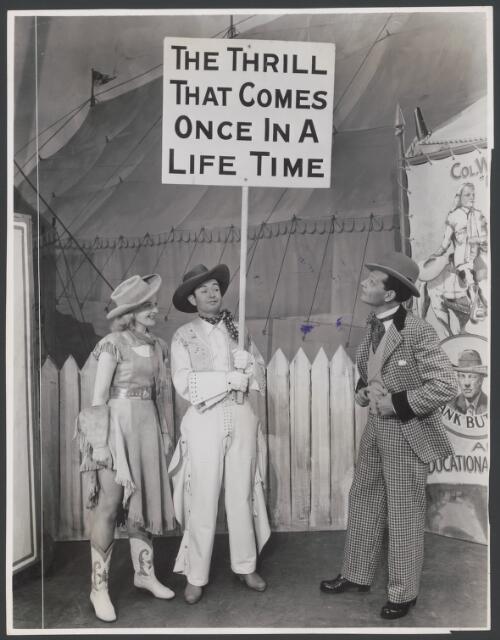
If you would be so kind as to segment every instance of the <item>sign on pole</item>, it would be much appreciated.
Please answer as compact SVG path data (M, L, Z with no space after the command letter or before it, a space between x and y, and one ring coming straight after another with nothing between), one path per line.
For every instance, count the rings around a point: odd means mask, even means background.
M226 39L164 38L163 134L162 145L162 182L175 184L315 188L330 187L335 44L327 43Z

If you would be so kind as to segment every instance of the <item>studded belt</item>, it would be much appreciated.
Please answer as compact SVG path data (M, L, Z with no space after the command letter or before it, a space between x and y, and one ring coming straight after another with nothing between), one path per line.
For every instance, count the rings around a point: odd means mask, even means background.
M154 387L129 387L125 388L123 387L111 386L110 391L110 399L121 399L132 398L136 399L149 400L154 399Z

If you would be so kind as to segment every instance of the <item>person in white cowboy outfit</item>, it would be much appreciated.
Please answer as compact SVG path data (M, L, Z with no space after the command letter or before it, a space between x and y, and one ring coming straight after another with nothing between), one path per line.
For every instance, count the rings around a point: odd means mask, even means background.
M322 581L320 587L324 593L339 594L349 591L367 592L373 580L380 556L384 532L388 528L388 600L379 613L382 618L391 620L405 616L416 602L424 554L424 533L428 463L454 454L442 420L440 408L456 396L457 379L451 363L441 346L436 332L430 324L405 309L403 303L419 293L416 283L420 269L412 259L401 253L391 252L375 262L365 264L371 273L361 284L361 300L373 308L368 321L369 329L358 347L356 362L359 374L355 398L359 405L369 407L368 420L362 436L349 498L347 530L342 571L336 578Z
M162 534L176 526L167 467L166 456L172 444L165 419L167 344L150 332L158 315L157 295L162 279L157 273L142 277L135 275L122 282L111 294L111 299L116 305L106 316L113 321L110 333L100 340L93 351L97 364L92 407L79 414L78 425L83 459L80 470L89 475L89 505L93 512L90 539L92 567L90 598L98 618L108 622L116 621L116 613L109 596L108 581L116 524L119 519L127 525L134 571L134 585L152 593L155 597L168 600L174 597L175 593L157 580L154 569L152 536Z
M232 570L250 589L264 591L267 583L256 573L257 551L261 550L270 534L263 489L265 474L265 444L258 420L252 410L247 393L249 389L265 393L265 369L263 361L249 339L244 350L238 350L238 331L228 310L221 310L223 296L229 284L229 271L226 265L221 264L211 269L199 264L186 274L173 296L173 304L178 310L199 316L178 329L173 336L171 351L172 378L177 393L190 404L182 420L180 437L169 468L173 483L175 514L184 531L174 570L187 576L185 599L190 605L202 598L203 588L208 583L220 491L223 476ZM236 392L243 393L243 400L238 401Z

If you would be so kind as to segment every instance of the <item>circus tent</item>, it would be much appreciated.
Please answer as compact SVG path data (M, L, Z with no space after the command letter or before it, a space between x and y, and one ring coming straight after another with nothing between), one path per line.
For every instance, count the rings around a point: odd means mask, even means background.
M478 134L472 129L487 118L484 111L478 112L478 100L486 94L484 15L436 13L390 13L283 15L245 31L244 38L336 43L336 59L332 188L326 190L250 188L247 311L250 327L262 352L269 357L279 346L290 356L302 345L310 357L323 345L331 355L341 343L351 353L359 341L367 309L356 299L363 261L385 250L400 247L398 189L398 160L394 126L395 107L399 104L408 123L416 105L421 106L433 128L449 122L447 137L453 138L453 118L471 109L471 138ZM106 333L105 311L111 287L130 274L157 271L165 278L160 303L165 321L157 329L167 340L185 318L171 306L171 294L185 271L199 263L226 262L235 276L239 262L239 235L240 193L238 188L161 185L162 75L116 95L105 87L93 107L85 106L85 117L70 139L53 153L41 147L37 169L31 169L27 151L18 156L17 190L26 208L37 206L36 184L38 180L40 212L48 228L41 240L42 269L50 264L43 277L44 286L56 291L52 307L45 310L48 352L60 349L65 331L49 336L54 316L92 327L95 336ZM17 130L20 140L29 140L32 119L23 111ZM237 277L227 293L227 307L237 311ZM25 86L30 82L30 65L19 65L20 82ZM182 35L201 35L188 27L184 18ZM90 25L81 18L82 40ZM161 53L160 28L154 44ZM60 18L45 29L61 28ZM115 18L116 32L120 34L120 18ZM51 60L47 43L45 60Z

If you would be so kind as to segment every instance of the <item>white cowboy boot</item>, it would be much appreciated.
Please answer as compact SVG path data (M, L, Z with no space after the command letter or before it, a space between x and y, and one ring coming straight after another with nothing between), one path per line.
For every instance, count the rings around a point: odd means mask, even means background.
M155 575L153 563L153 551L152 542L149 542L142 538L136 537L129 537L132 560L135 572L134 577L134 585L139 588L148 590L156 597L162 599L171 599L175 597L175 593L170 589L159 582Z
M96 616L101 620L107 622L112 622L116 620L116 615L114 607L109 597L108 588L108 582L110 562L114 543L111 543L107 551L103 552L91 544L92 578L92 587L90 595L90 599L94 607Z

